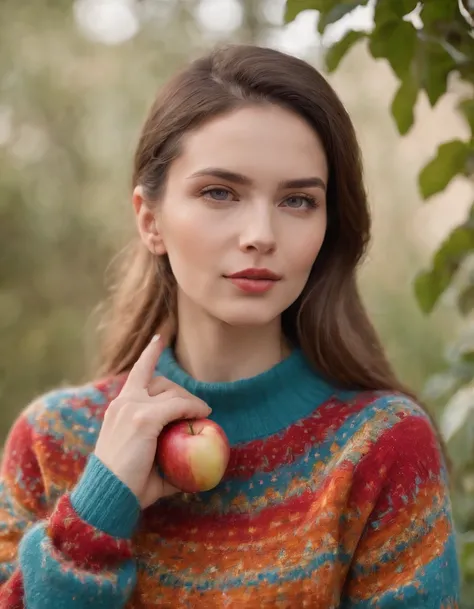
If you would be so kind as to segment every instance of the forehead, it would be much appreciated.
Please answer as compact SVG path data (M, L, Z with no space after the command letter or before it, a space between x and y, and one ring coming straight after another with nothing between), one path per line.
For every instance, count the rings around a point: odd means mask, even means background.
M271 104L245 107L215 118L185 136L182 143L182 153L176 161L176 170L191 174L203 167L221 167L237 171L256 179L266 176L280 180L286 177L293 178L303 175L319 175L322 179L327 180L327 167L326 156L321 142L317 134L302 118L288 110L272 105Z

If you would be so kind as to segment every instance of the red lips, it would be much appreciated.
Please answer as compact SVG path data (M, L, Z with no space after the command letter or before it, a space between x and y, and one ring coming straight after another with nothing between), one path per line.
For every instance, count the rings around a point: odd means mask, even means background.
M261 280L278 281L282 277L265 268L248 268L228 276L226 277L233 279L246 279Z
M281 278L282 277L277 275L268 269L249 268L238 272L232 275L226 276L239 290L251 294L262 294L272 289Z

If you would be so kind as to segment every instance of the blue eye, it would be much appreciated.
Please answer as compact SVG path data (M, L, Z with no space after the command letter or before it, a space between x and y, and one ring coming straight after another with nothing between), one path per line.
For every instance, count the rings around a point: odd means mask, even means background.
M228 201L232 200L233 194L229 190L222 188L211 187L201 191L201 195L206 196L211 199L215 201Z
M305 209L318 207L316 200L308 195L292 195L283 201L282 204L293 209L300 209L305 208Z

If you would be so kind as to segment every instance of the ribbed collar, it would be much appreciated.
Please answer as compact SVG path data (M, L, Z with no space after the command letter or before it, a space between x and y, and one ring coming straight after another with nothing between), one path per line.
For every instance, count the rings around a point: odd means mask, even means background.
M198 381L185 372L176 360L173 350L169 347L162 353L156 372L181 386L194 395L205 401L213 410L210 418L223 427L232 445L275 434L308 415L335 393L335 388L321 377L310 365L301 350L296 349L285 359L270 369L256 376L232 382L209 383Z

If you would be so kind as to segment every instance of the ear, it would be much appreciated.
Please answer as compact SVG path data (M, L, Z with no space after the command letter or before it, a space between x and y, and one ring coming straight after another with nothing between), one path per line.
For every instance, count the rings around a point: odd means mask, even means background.
M144 197L143 189L140 185L133 190L132 201L136 216L136 221L139 234L142 241L149 251L157 255L162 255L166 253L166 249L159 228L159 223L155 213L148 205Z

